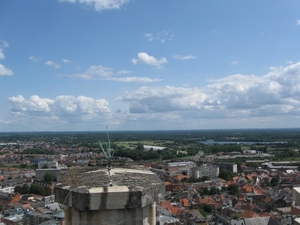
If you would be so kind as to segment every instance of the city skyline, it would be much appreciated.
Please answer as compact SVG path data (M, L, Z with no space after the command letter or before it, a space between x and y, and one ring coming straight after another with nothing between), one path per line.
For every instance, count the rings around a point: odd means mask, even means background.
M20 1L5 0L0 2L0 86L1 90L0 105L0 132L21 131L92 131L105 130L106 125L111 130L169 130L194 129L283 128L298 128L300 123L300 2L295 0L274 2L238 1L163 1L103 0L54 0L44 1L36 0Z

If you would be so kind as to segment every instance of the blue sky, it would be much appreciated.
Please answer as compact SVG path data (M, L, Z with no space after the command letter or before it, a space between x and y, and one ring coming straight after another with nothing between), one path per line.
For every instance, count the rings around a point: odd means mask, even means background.
M107 125L110 130L153 130L198 129L269 128L291 128L300 126L300 0L282 1L235 0L219 1L176 1L99 0L0 0L0 132L15 131L103 131Z

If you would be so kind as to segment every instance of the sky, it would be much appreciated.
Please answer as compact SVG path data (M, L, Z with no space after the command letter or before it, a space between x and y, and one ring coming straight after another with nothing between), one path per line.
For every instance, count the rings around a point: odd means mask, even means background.
M264 0L232 0L222 1L213 0L191 1L167 0L161 1L145 0L0 0L0 132L53 131L104 131L107 125L109 130L175 130L200 129L300 128L300 0Z

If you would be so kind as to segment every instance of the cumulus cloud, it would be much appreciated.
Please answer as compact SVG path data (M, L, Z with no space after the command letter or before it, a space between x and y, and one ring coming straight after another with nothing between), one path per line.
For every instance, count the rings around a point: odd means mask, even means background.
M145 33L144 36L150 41L161 41L159 42L163 43L167 40L172 40L173 36L174 38L174 34L172 34L169 30L164 30L155 34L149 33Z
M8 42L5 41L0 39L0 46L6 47L10 47L9 46Z
M133 73L132 72L131 70L121 70L117 72L118 75L129 74Z
M5 56L2 49L0 47L0 59L4 59L5 57Z
M57 69L59 69L61 67L58 63L51 61L47 61L45 64L53 67Z
M59 0L59 2L60 2L78 3L89 6L95 10L100 12L104 10L110 10L119 9L126 3L130 1L128 0Z
M120 77L120 75L129 74L131 73L131 71L125 70L118 71L116 74L112 71L115 69L106 67L99 65L97 66L92 66L88 68L85 72L76 74L66 75L61 75L59 76L64 76L81 78L87 80L105 80L109 81L126 82L126 83L133 82L143 83L156 82L161 80L159 79L154 79L146 77Z
M300 19L298 20L297 20L296 24L299 25L300 25Z
M142 63L147 64L153 66L157 68L162 68L164 63L165 65L168 62L166 58L156 59L155 57L151 56L144 52L140 52L139 54L138 52L138 59L134 58L130 61L134 64Z
M83 96L78 96L78 97L66 95L57 96L56 99L42 98L37 95L33 95L28 99L26 99L21 95L9 97L9 103L11 106L11 111L14 115L19 117L40 118L55 118L58 120L62 120L66 121L76 119L83 121L96 119L111 112L108 106L108 102L104 99L94 99L89 97Z
M67 64L71 62L70 60L66 59L62 59L63 63Z
M161 81L163 79L154 79L146 77L113 77L109 79L109 80L121 82L130 83L149 83Z
M230 64L233 66L235 66L239 64L239 62L237 61L232 61Z
M111 77L113 74L113 69L111 68L105 67L101 65L97 65L99 66L92 66L88 68L85 72L76 74L68 75L66 76L72 77L76 77L88 80L100 79L107 78Z
M10 69L1 64L0 65L0 76L9 76L13 75L13 71ZM0 60L5 59L5 56L2 48L1 47L7 47L10 45L7 42L0 39L0 56Z
M29 59L34 62L36 62L40 61L40 59L34 56L29 56Z
M201 106L206 97L204 92L196 88L192 89L184 88L178 88L170 86L166 86L164 87L142 87L135 91L125 93L122 97L118 97L117 100L128 101L130 105L129 109L131 113L161 112L183 110L192 109L196 109Z
M122 101L129 103L129 113L146 114L168 112L178 112L182 116L198 118L209 118L213 117L218 118L234 118L238 117L242 118L270 116L298 115L300 111L300 62L284 67L274 67L270 68L270 72L262 76L236 74L222 78L213 80L208 80L209 84L201 88L183 88L168 86L160 87L142 87L135 91L127 92L123 95L116 99Z
M13 122L11 120L7 120L3 119L0 118L0 124L9 124Z
M9 46L9 44L7 42L0 39L0 59L5 59L5 54L4 56L3 48L5 48Z
M184 60L195 59L196 57L192 55L174 55L173 58L180 60Z
M10 69L5 67L4 65L0 64L0 76L9 76L13 75L13 71Z

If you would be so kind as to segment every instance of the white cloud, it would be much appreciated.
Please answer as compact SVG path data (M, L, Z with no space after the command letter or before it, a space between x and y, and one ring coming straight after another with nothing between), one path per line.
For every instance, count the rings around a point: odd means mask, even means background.
M206 97L204 92L199 89L195 88L191 89L187 88L179 88L168 86L163 87L142 87L135 91L126 93L121 97L117 98L117 100L128 101L130 104L130 112L134 113L141 112L162 112L182 110L193 109L201 108L201 104L202 104Z
M118 71L117 75L130 74L133 72L130 70L121 70L119 71Z
M67 64L71 62L70 60L66 59L62 59L63 63Z
M0 76L9 76L13 75L13 71L10 69L5 67L4 65L0 64Z
M237 61L232 61L230 64L234 66L238 65L240 63Z
M34 56L29 56L29 59L34 62L36 62L40 61L40 59Z
M13 71L10 69L1 64L0 65L0 76L9 76L13 75ZM0 46L7 47L10 45L7 42L0 39ZM5 59L5 56L2 48L0 48L0 60Z
M149 83L161 81L161 79L154 79L146 77L125 77L121 78L119 77L115 77L113 78L107 79L110 80L121 82L132 83L134 82L135 83Z
M247 75L236 74L219 79L209 80L210 84L202 88L182 88L169 86L147 87L142 87L135 91L126 92L124 95L118 97L117 100L129 103L129 113L140 113L150 115L157 113L177 113L184 119L196 118L246 118L270 116L298 115L300 111L300 62L284 67L276 67L270 68L270 72L263 76Z
M54 99L45 98L41 98L36 95L31 96L27 101L21 94L17 96L9 98L9 103L11 106L11 111L15 116L19 117L23 117L39 119L43 119L47 118L50 120L54 119L69 122L76 120L93 120L99 118L105 114L109 114L110 110L108 106L108 102L104 99L94 99L89 97L83 96L73 97L75 96L68 96L64 95L58 96Z
M5 59L5 55L4 54L2 46L3 47L5 48L10 46L9 45L7 42L0 39L0 59Z
M13 122L10 120L5 120L0 118L0 124L10 124Z
M300 18L298 21L297 19L296 25L300 25Z
M113 74L113 70L112 68L108 68L101 65L97 65L99 66L92 66L88 68L86 72L76 74L68 75L66 76L72 77L76 77L88 80L100 79L107 78L111 77Z
M120 77L120 75L129 74L133 71L125 70L118 71L115 75L112 68L108 68L101 65L97 65L99 66L92 66L88 68L88 70L82 73L67 75L59 75L61 76L76 77L81 78L87 80L105 80L109 81L126 82L128 83L131 82L145 83L161 81L160 79L155 79L144 77Z
M153 41L154 39L153 34L149 33L146 33L144 34L146 38L150 41Z
M169 30L164 30L160 32L159 32L156 34L149 33L145 33L144 36L150 41L161 41L159 42L164 43L166 39L167 40L172 40L173 36L174 38L174 34L172 34Z
M0 45L4 47L9 47L9 44L7 42L0 39Z
M0 47L0 59L4 59L5 57L5 56L2 49Z
M136 59L134 58L131 60L133 64L143 63L146 64L153 66L157 68L162 68L164 63L165 65L168 62L166 58L156 59L155 57L151 56L144 52L140 52L139 54L138 52L138 58Z
M95 11L99 11L100 12L104 10L108 10L119 9L125 4L130 1L128 0L59 0L59 2L79 3L82 4L87 5L94 9Z
M174 55L173 58L181 60L195 59L196 57L192 55Z
M51 61L47 61L45 64L53 67L57 69L59 69L61 67L58 63Z

